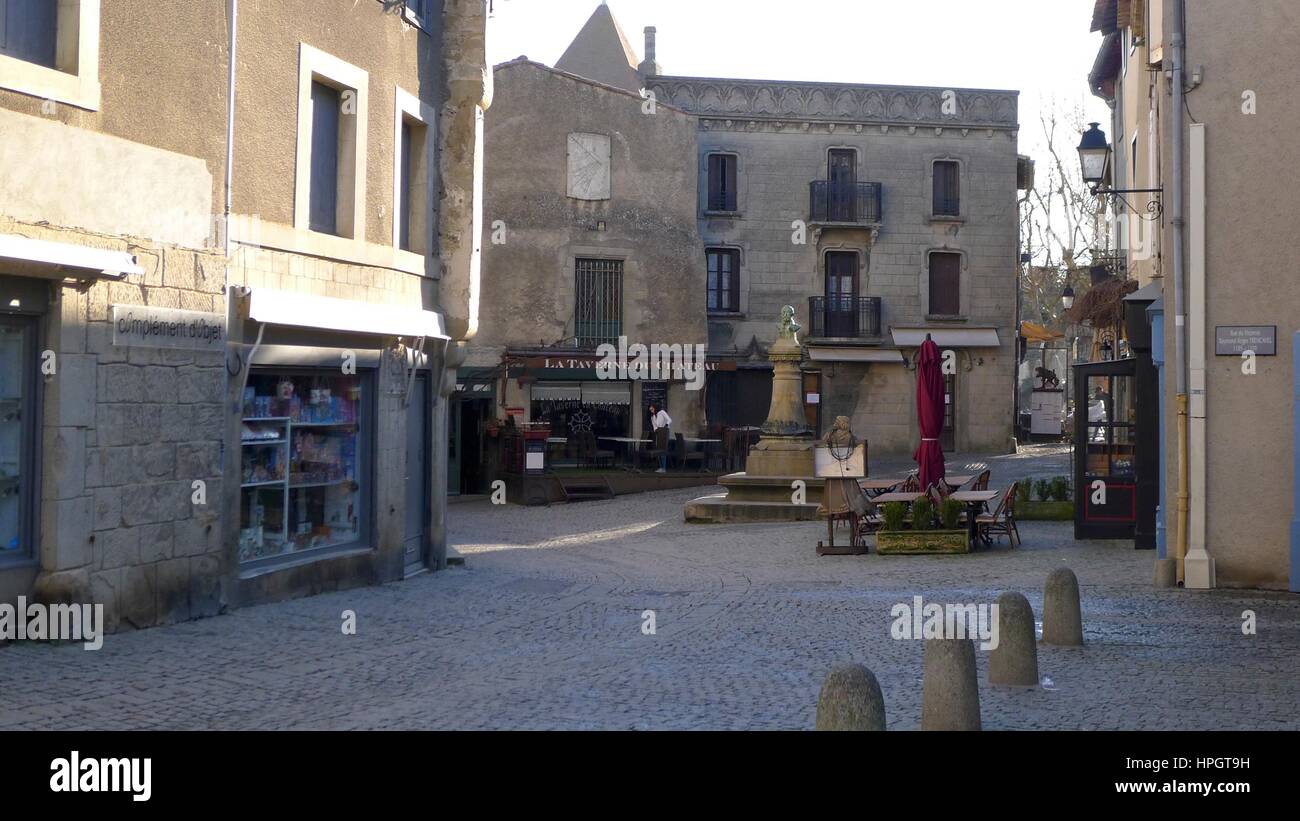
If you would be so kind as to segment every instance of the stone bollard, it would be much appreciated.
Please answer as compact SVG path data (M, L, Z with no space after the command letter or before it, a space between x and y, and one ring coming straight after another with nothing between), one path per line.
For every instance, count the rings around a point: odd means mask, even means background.
M1037 646L1033 610L1027 598L1019 592L1004 592L998 599L998 644L990 653L988 663L988 682L992 685L1037 686L1039 682L1036 650Z
M1065 646L1082 646L1083 639L1078 582L1074 573L1067 568L1057 568L1048 575L1044 590L1043 643Z
M921 730L972 731L981 729L978 687L973 639L925 639L924 646Z
M886 725L883 697L877 679L869 669L859 664L841 664L834 667L826 676L818 698L815 729L819 731L885 731Z

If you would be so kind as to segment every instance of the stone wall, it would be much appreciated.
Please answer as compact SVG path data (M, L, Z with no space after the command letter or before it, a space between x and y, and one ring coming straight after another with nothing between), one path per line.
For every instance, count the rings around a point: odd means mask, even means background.
M113 346L110 305L144 305L223 313L224 265L219 257L208 252L36 226L0 217L0 232L134 253L145 275L131 283L98 281L85 292L64 285L46 317L42 345L56 353L56 372L44 378L40 552L42 569L33 592L37 598L54 601L103 602L109 629L147 626L215 614L224 607L219 514L225 378L221 354ZM202 481L203 504L195 504L195 480Z

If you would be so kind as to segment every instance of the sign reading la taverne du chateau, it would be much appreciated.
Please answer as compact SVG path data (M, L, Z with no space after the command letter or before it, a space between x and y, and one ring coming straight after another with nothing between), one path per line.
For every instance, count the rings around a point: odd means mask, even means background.
M224 350L226 337L226 318L223 314L136 305L113 305L112 310L113 345L212 351Z

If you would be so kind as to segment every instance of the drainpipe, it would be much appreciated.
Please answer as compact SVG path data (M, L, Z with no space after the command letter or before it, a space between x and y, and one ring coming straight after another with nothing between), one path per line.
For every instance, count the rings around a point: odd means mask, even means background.
M230 224L232 209L233 166L235 117L237 25L238 0L229 0L228 15L230 28L229 35L228 86L228 105L226 135L226 152L224 198L224 251L226 259L227 281L228 288L228 271L230 252Z
M1177 581L1182 584L1185 578L1185 558L1187 553L1189 508L1188 431L1188 406L1185 340L1186 330L1186 316L1184 286L1185 268L1184 241L1185 228L1183 196L1184 170L1183 158L1185 10L1183 0L1174 0L1171 45L1172 64L1171 93L1173 107L1171 120L1172 178L1170 189L1170 210L1173 233L1174 297L1174 363L1177 422L1176 444L1178 472L1175 557L1177 564Z

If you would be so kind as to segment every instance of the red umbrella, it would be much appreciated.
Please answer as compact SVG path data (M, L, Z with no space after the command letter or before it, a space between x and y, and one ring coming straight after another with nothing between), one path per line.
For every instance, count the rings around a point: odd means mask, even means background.
M917 374L918 378L916 395L921 441L913 456L919 467L919 484L922 491L939 482L945 477L945 466L940 437L943 429L945 409L945 392L940 363L941 358L939 348L928 335L919 352Z

